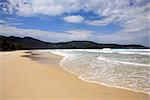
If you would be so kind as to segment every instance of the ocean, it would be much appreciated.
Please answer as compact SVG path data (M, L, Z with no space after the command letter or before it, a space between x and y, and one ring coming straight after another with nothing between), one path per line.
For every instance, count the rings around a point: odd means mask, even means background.
M90 82L96 83L112 87L128 89L133 91L142 92L150 94L150 49L67 49L69 50L62 49L56 50L37 50L40 52L49 52L63 56L63 58L60 63L60 66L67 71L68 71L79 76L79 78L85 81Z

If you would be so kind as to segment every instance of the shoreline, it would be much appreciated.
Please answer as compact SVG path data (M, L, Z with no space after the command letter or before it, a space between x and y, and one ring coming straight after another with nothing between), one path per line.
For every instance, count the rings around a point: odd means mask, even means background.
M86 82L80 79L75 75L74 74L70 74L69 72L62 69L57 62L58 61L60 61L62 57L53 54L45 55L38 55L44 57L50 56L49 60L52 60L51 64L47 65L42 63L35 60L32 60L26 57L21 57L24 55L30 55L24 51L14 51L16 52L2 53L0 51L0 59L2 59L3 63L3 78L4 86L2 92L2 100L22 100L20 99L27 100L50 100L48 99L59 100L61 97L65 100L100 100L98 99L107 100L127 100L125 99L132 100L149 100L149 95L147 94L141 93L137 93L132 91L110 87L105 86L98 84ZM55 62L53 64L53 61L57 61Z
M88 81L80 77L82 76L77 74L76 73L71 71L67 69L62 67L64 70L70 73L75 75L80 79L84 81L89 83L93 83L105 86L110 87L121 89L123 89L135 92L140 93L142 93L150 95L150 93L144 92L145 91L136 90L128 88L116 86L112 86L104 83L100 83L95 81ZM61 67L61 64L60 65Z
M105 86L113 88L123 89L126 90L138 93L143 93L149 95L150 95L150 93L144 92L145 91L135 90L123 87L115 86L108 85L104 83L100 83L95 81L88 81L82 78L81 77L81 76L65 68L63 68L64 70L72 74L77 76L77 77L83 81L88 83L92 83Z
M78 74L67 69L62 66L61 61L62 63L63 59L64 61L67 56L68 55L65 55L51 51L52 52L48 52L56 55L57 55L61 57L62 57L59 63L59 66L64 70L74 75L81 80L85 82L92 83L105 86L115 88L128 90L134 92L138 93L142 93L150 95L150 93L138 90L136 90L128 88L117 86L112 86L104 83L100 83L95 81L88 81L80 77L82 76ZM33 54L34 52L33 50L33 52L31 51Z
M68 56L66 55L62 55L58 53L52 52L50 52L59 56L62 56L62 58L59 64L62 68L64 70L72 74L77 76L77 77L85 82L92 83L105 86L114 88L123 89L135 92L140 93L142 93L150 95L150 92L140 91L142 90L136 90L132 89L119 86L112 86L104 83L100 83L96 81L89 81L82 78L81 79L81 75L78 74L67 69L62 66L61 62L66 59L64 58ZM148 64L147 66L149 66ZM98 56L98 58L99 58L99 57Z

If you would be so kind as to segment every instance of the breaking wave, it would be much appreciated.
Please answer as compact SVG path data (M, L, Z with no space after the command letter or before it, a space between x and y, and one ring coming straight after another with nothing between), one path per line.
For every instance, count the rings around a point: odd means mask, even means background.
M61 60L60 64L64 69L74 74L79 75L79 78L85 81L92 82L109 86L123 88L131 90L136 91L147 93L149 94L150 92L150 51L149 49L131 50L127 50L123 49L119 50L112 49L114 50L89 50L81 49L79 50L50 50L50 52L60 55L65 57Z

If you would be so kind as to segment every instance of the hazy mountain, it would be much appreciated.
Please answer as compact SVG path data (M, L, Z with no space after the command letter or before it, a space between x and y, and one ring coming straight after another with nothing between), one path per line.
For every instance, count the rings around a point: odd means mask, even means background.
M24 38L12 36L8 37L4 36L0 36L0 49L1 51L8 50L12 50L29 49L94 49L111 48L117 48L121 49L125 48L129 48L136 49L134 48L140 49L147 48L141 45L126 45L110 44L102 44L96 43L89 41L78 41L64 42L54 43L44 42L40 40L29 37L24 37Z

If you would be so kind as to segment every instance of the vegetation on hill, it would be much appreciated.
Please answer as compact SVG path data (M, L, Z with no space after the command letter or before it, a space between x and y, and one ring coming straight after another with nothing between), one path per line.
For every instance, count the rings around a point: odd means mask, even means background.
M0 51L14 50L31 49L97 49L108 48L125 49L140 49L147 48L141 45L126 45L110 44L100 44L89 41L76 41L66 42L54 43L44 42L37 39L36 39L29 37L24 37L24 38L12 36L8 37L4 36L0 36Z

